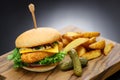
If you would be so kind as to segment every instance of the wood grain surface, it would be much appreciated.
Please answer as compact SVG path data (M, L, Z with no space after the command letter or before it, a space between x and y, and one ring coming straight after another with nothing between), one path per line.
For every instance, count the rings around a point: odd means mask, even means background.
M108 56L103 56L103 55L96 59L92 60L88 62L88 66L83 69L83 73L81 77L77 77L74 75L72 70L68 71L61 71L58 66L53 70L46 72L42 73L32 72L22 69L14 69L13 66L13 62L6 59L7 55L11 53L11 51L1 56L0 57L0 74L6 77L6 80L105 80L105 79L119 70L120 70L120 44L117 43L106 39L108 42L112 42L116 45L115 46L109 54ZM64 28L59 32L64 33L70 31L83 31L78 28L73 26L69 26ZM68 60L68 58L66 55L65 60Z

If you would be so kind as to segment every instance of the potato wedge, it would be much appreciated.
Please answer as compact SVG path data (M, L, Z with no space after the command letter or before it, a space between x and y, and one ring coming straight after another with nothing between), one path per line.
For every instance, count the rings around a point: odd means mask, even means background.
M90 38L87 42L82 45L87 48L88 48L89 45L95 42L96 42L96 37L91 37L93 38Z
M101 40L101 41L96 42L89 45L89 48L94 49L104 49L105 45L105 40Z
M79 34L78 32L67 32L66 35L69 36L75 36Z
M90 51L81 56L82 57L87 59L90 60L98 57L101 56L101 50L93 50L91 51Z
M86 53L86 49L82 46L78 46L76 50L78 54L79 58L80 57L84 54Z
M68 41L72 41L73 39L73 37L71 36L69 36L65 34L63 34L62 37L63 39L67 39Z
M70 41L67 39L62 38L62 39L63 46L67 46L65 45L69 44Z
M93 37L89 39L88 43L90 44L96 42L96 37Z
M77 48L75 47L79 46L84 43L88 41L90 39L86 38L78 38L74 40L69 43L64 49L65 52L67 52L74 48Z
M58 42L59 45L58 46L59 50L62 50L63 46L63 43L59 41Z
M77 38L81 37L81 33L77 32L68 32L61 37L65 38L69 40L73 40Z
M114 46L114 44L112 43L108 43L107 45L106 43L103 53L104 51L104 55L108 55L110 51L111 51Z
M84 32L83 34L82 32L82 37L87 38L97 37L101 34L98 32Z

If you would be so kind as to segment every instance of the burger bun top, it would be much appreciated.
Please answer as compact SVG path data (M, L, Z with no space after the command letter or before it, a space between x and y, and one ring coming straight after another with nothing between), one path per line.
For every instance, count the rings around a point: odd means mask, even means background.
M37 45L42 45L54 42L60 39L61 38L61 34L55 29L48 27L40 27L42 28L31 29L27 31L24 32L16 38L15 44L17 48L30 47L39 46Z

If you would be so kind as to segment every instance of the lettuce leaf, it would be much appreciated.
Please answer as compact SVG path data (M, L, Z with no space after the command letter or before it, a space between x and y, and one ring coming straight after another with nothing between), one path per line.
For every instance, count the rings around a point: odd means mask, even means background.
M61 51L61 52L58 53L52 56L44 58L44 59L39 61L39 64L44 65L46 65L58 62L62 61L66 54L66 53Z
M17 48L15 48L11 54L7 56L8 61L9 60L13 60L14 62L14 68L22 67L24 64L22 62L21 58L21 54L19 53L19 49Z

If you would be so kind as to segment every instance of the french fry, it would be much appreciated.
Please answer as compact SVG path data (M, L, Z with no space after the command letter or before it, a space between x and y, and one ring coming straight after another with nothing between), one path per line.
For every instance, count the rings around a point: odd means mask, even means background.
M96 37L91 37L93 38L90 38L87 42L82 45L87 48L88 48L89 45L95 42L96 42Z
M89 45L89 48L94 49L104 49L105 45L105 40L101 40L101 41L96 42Z
M98 32L84 32L83 34L82 32L82 37L87 38L97 37L101 34Z
M94 50L90 51L82 55L81 57L85 58L89 60L96 58L100 56L101 56L101 50Z
M63 51L67 52L74 48L75 48L81 45L89 40L88 38L78 38L76 39L71 42L66 46L65 47Z
M86 49L82 46L78 46L76 50L78 54L79 58L80 57L84 54L86 53Z
M107 45L106 43L103 53L104 51L104 55L108 55L110 51L111 51L114 46L114 44L112 43L108 43Z

